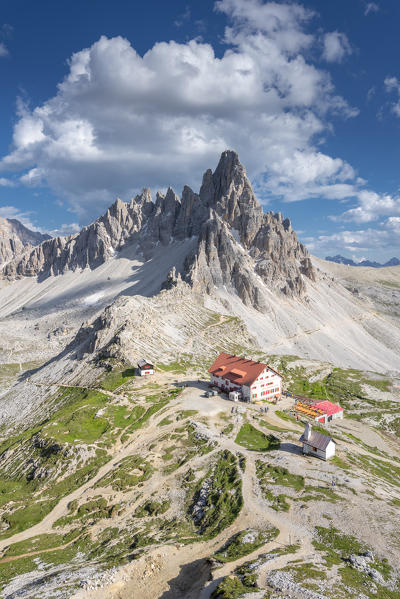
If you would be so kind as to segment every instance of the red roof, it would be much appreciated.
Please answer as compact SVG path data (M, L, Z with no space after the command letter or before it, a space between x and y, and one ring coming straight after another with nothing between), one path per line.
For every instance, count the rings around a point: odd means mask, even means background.
M319 402L312 405L313 408L317 408L322 410L329 416L337 413L344 410L343 409L343 408L338 405L326 400Z
M208 372L219 377L225 378L238 385L251 385L264 370L268 368L280 376L280 373L272 369L266 364L254 361L225 353L221 353L209 369Z

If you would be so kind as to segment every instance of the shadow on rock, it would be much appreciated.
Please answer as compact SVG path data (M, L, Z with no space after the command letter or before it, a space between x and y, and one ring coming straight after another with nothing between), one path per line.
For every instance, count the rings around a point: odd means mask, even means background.
M160 595L159 599L195 599L199 597L202 589L210 578L211 572L211 565L207 559L199 559L192 562L181 566L178 576L169 581L169 590Z

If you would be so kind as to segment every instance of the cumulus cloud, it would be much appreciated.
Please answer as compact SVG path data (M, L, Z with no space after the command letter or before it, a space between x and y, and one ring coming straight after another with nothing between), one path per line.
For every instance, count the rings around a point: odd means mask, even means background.
M6 46L3 42L0 42L0 57L4 57L8 55L9 54L8 50Z
M354 231L348 230L338 232L328 235L322 235L315 237L311 237L305 240L310 251L322 255L326 255L330 253L355 252L364 252L371 251L374 255L377 249L386 250L390 250L393 255L400 253L400 217L390 217L377 228L368 228Z
M358 207L347 210L339 216L333 218L333 220L342 221L352 221L358 223L364 223L376 221L383 217L400 215L400 198L391 196L390 194L379 194L370 190L365 189L357 191Z
M366 16L371 13L375 13L379 11L379 9L380 9L378 4L374 2L368 2L365 7L364 11L364 15Z
M325 33L323 40L323 52L322 57L328 62L342 62L345 56L351 54L352 50L349 42L347 36L343 33L337 31Z
M96 216L117 196L127 199L145 185L163 189L172 183L179 191L186 182L198 189L204 169L215 165L220 153L228 147L237 150L263 199L276 195L288 201L317 196L336 199L351 196L354 171L344 160L325 155L318 147L319 139L330 129L329 114L349 118L358 114L335 91L329 74L305 59L306 50L319 41L306 30L313 14L301 5L251 0L219 0L214 8L227 16L229 22L224 35L226 50L222 57L216 57L212 45L194 40L181 44L172 41L157 43L142 56L122 37L108 38L102 37L90 47L77 52L69 59L69 71L58 87L56 95L32 110L20 103L14 129L12 151L0 161L1 170L17 170L22 184L47 184L62 198L68 201L83 223Z

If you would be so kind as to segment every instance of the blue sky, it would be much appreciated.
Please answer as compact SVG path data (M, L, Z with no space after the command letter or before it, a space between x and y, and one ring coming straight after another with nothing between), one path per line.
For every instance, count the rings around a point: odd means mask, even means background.
M126 201L144 186L150 186L153 193L170 185L179 193L186 182L198 191L204 169L215 166L222 149L236 149L266 210L281 211L292 220L301 240L317 255L340 253L360 260L365 257L384 260L400 253L400 172L399 168L400 96L399 38L400 4L395 0L309 1L301 3L267 2L260 0L179 1L65 0L0 0L0 216L18 218L30 226L52 232L72 232L100 215L117 195Z

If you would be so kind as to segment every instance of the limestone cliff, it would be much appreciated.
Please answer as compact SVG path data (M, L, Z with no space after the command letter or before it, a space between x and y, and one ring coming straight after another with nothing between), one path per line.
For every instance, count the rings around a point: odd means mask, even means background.
M265 213L255 196L245 170L234 151L224 151L215 171L207 170L204 175L199 195L185 185L181 199L170 187L165 195L158 193L154 203L147 188L128 203L116 200L103 216L77 234L69 237L59 237L48 240L24 253L22 257L10 261L3 269L3 275L11 279L20 276L38 276L42 278L52 275L58 275L68 270L95 268L129 245L137 248L146 259L150 258L155 247L160 244L167 249L170 244L189 238L197 239L195 249L185 257L184 268L170 275L165 272L166 286L171 287L179 275L192 286L210 293L215 286L230 286L246 304L263 310L262 290L264 285L273 291L300 297L306 289L305 279L315 280L315 273L307 250L298 240L288 219L283 219L281 214Z
M10 261L19 257L23 254L25 250L37 245L49 238L49 236L36 232L32 231L23 225L22 223L15 219L9 219L0 217L0 265Z

